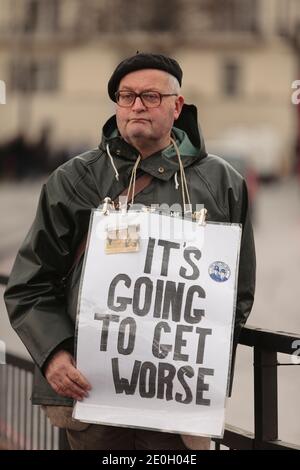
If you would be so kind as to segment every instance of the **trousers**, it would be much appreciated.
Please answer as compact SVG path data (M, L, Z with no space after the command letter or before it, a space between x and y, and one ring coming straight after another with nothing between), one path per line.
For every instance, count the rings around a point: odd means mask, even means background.
M72 450L186 450L190 449L205 450L209 450L210 446L210 438L204 437L182 436L178 434L141 429L137 429L96 424L83 423L72 418L72 408L60 406L46 406L42 407L53 426L57 426L61 428L65 428L69 444Z

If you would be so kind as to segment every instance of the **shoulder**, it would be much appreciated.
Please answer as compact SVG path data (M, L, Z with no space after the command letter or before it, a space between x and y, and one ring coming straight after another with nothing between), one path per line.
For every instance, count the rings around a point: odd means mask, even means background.
M227 189L232 189L234 192L239 191L243 188L244 184L244 180L243 176L221 157L211 154L207 154L207 156L201 160L195 165L193 167L198 177L202 179L209 188L215 192L218 190L223 191Z
M57 168L54 173L62 177L73 177L80 176L87 171L90 166L91 166L101 158L104 152L98 148L94 148L71 158L66 162L62 165Z
M89 170L89 167L91 167L103 156L103 151L97 148L95 148L78 155L71 158L66 162L58 167L50 176L48 181L69 181L69 183L74 184L79 180L85 177Z
M212 154L209 154L192 167L195 172L195 176L201 180L201 185L205 187L218 206L222 208L223 212L230 215L230 221L232 218L233 209L239 211L244 206L244 202L247 198L247 190L245 181L242 175L231 166L230 164L220 157Z
M243 182L243 176L230 164L225 160L217 155L211 154L207 154L206 158L202 159L196 167L203 176L209 180L218 177L219 179L222 178L223 182L233 183L240 184Z
M44 186L45 191L51 194L51 200L72 200L81 193L85 194L88 189L92 189L95 185L95 181L93 175L95 172L93 167L101 158L103 154L102 150L97 148L88 151L69 159L69 160L52 172Z

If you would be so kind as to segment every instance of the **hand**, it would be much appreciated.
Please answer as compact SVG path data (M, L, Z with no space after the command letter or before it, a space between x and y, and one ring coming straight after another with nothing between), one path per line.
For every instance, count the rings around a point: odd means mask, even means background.
M91 388L91 385L75 366L75 362L73 356L68 352L64 350L60 350L55 353L46 366L45 373L45 377L55 392L62 396L69 397L81 401L83 398L88 396L88 392Z

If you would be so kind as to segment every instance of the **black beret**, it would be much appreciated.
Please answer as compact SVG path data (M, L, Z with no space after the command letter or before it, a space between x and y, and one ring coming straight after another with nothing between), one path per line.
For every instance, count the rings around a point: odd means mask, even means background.
M161 54L143 53L137 53L137 54L124 60L117 66L108 83L108 94L113 101L116 101L115 94L118 89L119 84L122 78L129 73L132 72L143 69L158 69L167 72L176 77L181 86L183 72L177 61Z

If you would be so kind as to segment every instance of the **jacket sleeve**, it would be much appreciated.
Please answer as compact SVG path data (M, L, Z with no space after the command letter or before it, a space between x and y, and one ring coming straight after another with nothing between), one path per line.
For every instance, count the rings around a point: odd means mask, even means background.
M76 245L80 237L70 210L70 205L75 192L61 171L54 173L43 187L40 197L35 220L18 253L13 267L4 297L11 324L25 345L35 362L41 369L50 355L60 343L74 336L74 324L66 311L66 304L61 280L68 270L72 262L72 246Z
M237 344L242 327L244 326L251 311L254 300L256 268L256 261L254 240L249 208L248 193L244 179L238 191L229 190L229 205L231 216L231 222L242 224L242 232L240 252L238 279L237 297L235 323L234 338L234 344Z

